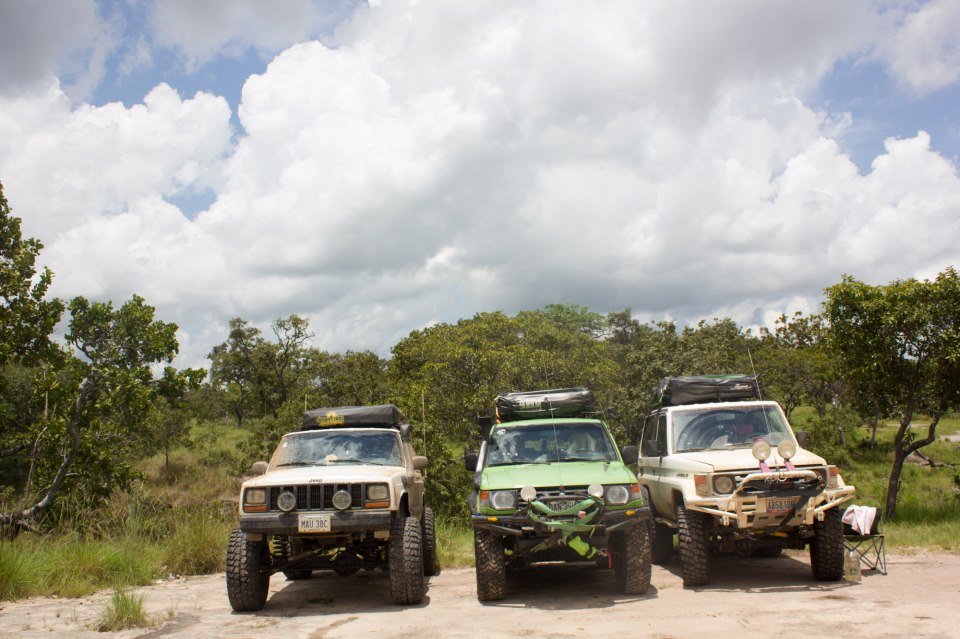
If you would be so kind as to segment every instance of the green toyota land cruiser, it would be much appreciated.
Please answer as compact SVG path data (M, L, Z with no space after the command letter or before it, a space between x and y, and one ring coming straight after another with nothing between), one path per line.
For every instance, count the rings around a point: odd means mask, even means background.
M622 461L637 459L637 448L629 445L619 452L605 422L593 411L593 394L584 387L508 394L496 398L496 418L484 424L480 452L465 452L466 468L475 472L474 491L469 498L474 532L478 600L499 600L505 596L507 570L543 561L591 561L613 570L619 591L628 594L643 594L648 590L651 575L650 510L644 502L634 473Z

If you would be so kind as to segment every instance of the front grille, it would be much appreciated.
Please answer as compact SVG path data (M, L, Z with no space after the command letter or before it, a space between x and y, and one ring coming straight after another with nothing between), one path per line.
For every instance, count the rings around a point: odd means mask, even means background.
M349 510L362 509L364 496L363 484L306 484L308 485L285 486L275 486L270 488L269 506L271 510L278 510L277 501L280 494L285 491L292 491L297 497L296 510L300 511L319 510L336 510L332 502L334 494L341 489L349 492L351 496L351 506Z

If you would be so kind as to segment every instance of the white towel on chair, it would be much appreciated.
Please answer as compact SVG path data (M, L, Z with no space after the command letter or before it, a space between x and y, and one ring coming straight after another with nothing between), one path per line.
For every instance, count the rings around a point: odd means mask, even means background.
M851 526L854 531L862 535L867 535L871 533L873 523L876 516L877 509L873 507L855 505L851 505L845 511L842 517L842 522Z

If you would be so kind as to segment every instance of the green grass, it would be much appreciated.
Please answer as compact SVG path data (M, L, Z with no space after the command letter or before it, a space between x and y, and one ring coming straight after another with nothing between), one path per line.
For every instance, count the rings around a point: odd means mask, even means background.
M462 522L458 522L445 519L438 519L436 523L437 537L437 550L440 562L441 568L461 568L474 566L474 554L473 531Z
M102 611L97 624L97 629L101 632L107 632L118 631L133 628L141 628L157 625L156 621L147 614L144 609L144 595L138 595L122 589L114 589L113 595Z

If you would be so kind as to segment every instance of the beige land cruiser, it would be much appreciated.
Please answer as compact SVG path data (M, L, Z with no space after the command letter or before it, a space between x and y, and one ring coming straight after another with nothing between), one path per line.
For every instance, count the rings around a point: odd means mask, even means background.
M704 585L710 581L710 555L721 551L758 556L776 556L783 548L809 549L813 574L819 580L838 580L843 575L843 543L840 505L854 498L854 486L846 486L836 466L802 448L777 402L760 400L757 379L749 375L664 378L654 396L656 407L644 422L637 477L653 509L653 562L664 563L673 555L673 536L676 532L684 586Z
M242 484L239 506L240 525L232 532L227 549L226 576L228 598L234 611L255 611L265 606L271 574L281 572L289 579L308 579L315 570L330 570L345 577L360 570L387 569L392 597L397 604L417 604L424 598L425 576L439 573L436 551L434 514L424 503L424 480L420 471L426 467L427 458L415 455L410 442L410 426L395 405L325 408L305 412L301 430L284 435L269 463L259 462L261 474Z

